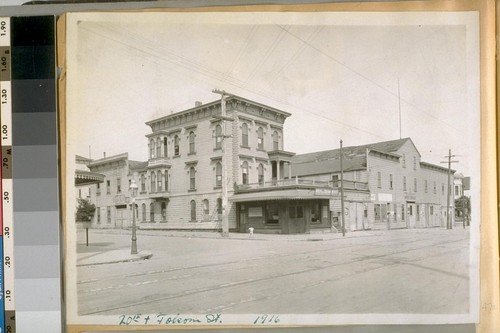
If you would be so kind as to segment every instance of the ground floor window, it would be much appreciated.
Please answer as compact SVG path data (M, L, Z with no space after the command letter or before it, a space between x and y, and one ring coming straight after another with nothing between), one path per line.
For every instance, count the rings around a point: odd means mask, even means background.
M164 201L161 205L161 209L162 221L166 221L166 204Z
M402 221L405 221L405 214L406 216L405 209L405 205L403 204L401 208L402 208Z
M110 224L111 224L111 207L107 207L107 223Z
M150 222L154 222L155 218L154 209L154 203L151 203L150 206Z
M196 202L193 200L191 200L190 205L190 215L191 221L196 221Z
M141 206L141 211L142 221L145 222L146 222L146 205L144 202Z
M434 213L434 207L431 205L429 209L430 209L430 215L433 215Z
M99 208L98 206L97 211L97 223L100 224L101 222L101 221L100 206Z
M278 204L274 203L267 203L266 206L266 223L269 224L279 224L279 208Z

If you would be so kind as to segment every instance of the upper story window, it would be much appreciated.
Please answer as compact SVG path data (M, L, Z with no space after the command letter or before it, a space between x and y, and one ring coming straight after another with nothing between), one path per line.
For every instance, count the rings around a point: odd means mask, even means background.
M145 176L144 174L141 174L141 192L146 192Z
M272 135L273 139L273 150L278 150L279 148L279 135L277 131L274 131Z
M117 178L117 193L121 193L121 178Z
M189 172L190 185L189 188L191 190L195 190L196 188L196 171L194 167L190 167Z
M414 156L413 159L413 170L416 170L417 168L417 157Z
M156 147L156 157L161 157L161 139L159 138L157 138Z
M393 189L393 176L391 173L389 176L389 188L392 189Z
M403 191L406 191L407 187L406 186L406 176L403 176Z
M242 184L248 184L248 162L244 161L242 165Z
M222 133L222 129L221 125L217 124L215 130L215 147L216 149L220 149L222 146L222 140L223 138Z
M165 170L164 175L164 190L167 191L169 190L168 181L168 170Z
M221 187L222 185L222 165L219 161L216 165L216 187Z
M262 127L259 127L257 130L257 137L258 135L257 141L258 145L257 145L259 149L264 149L264 132Z
M174 156L179 156L180 154L180 137L177 135L175 135L174 140Z
M195 152L195 135L193 131L192 130L189 134L189 152L190 154L194 154Z
M406 168L406 156L404 153L402 156L402 167L405 168Z
M436 182L434 182L433 185L433 192L435 195L437 191L436 186Z
M258 166L258 182L260 186L264 185L264 168L262 163L261 162Z
M157 171L157 186L158 192L161 192L163 187L162 184L162 177L163 179L162 173L161 171Z
M155 152L156 146L155 141L156 140L152 139L150 141L150 158L155 158Z
M377 172L377 187L380 188L381 188L381 172Z
M107 186L106 191L107 194L110 194L111 189L111 185L110 180L107 180L106 183Z
M96 195L100 195L100 183L97 183L96 194Z
M418 188L417 190L417 178L414 178L414 192L417 192Z
M242 145L244 146L248 146L248 125L245 123L243 123L241 128L242 132Z
M428 181L426 180L424 180L424 189L425 193L428 193Z
M166 136L163 140L164 156L167 157L169 156L168 149L168 140Z
M156 174L155 172L151 172L151 192L156 192Z

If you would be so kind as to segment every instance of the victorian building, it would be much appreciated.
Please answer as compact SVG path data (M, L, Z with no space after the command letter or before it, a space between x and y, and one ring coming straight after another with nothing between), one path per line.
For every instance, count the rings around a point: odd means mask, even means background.
M103 180L91 189L91 200L99 207L93 222L95 226L120 228L129 226L131 218L129 186L133 180L138 185L138 194L135 199L137 219L140 229L191 229L220 230L224 228L222 215L227 214L227 229L240 232L301 233L335 231L340 229L340 150L336 149L300 155L284 150L284 123L291 114L238 96L227 95L225 99L206 104L196 103L193 108L146 122L150 129L146 135L148 160L143 162L128 160L128 154L123 154L92 161L88 165L90 171L104 176ZM421 161L421 156L410 138L344 148L342 152L346 227L348 231L378 229L432 227L446 225L446 191L448 172L446 168Z

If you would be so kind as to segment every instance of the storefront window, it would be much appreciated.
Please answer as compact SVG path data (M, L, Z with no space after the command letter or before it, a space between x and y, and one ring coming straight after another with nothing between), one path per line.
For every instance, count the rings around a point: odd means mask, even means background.
M268 203L266 206L266 223L269 224L279 224L279 208L277 204L273 203Z
M321 223L320 204L318 203L313 203L311 210L311 222L314 223Z

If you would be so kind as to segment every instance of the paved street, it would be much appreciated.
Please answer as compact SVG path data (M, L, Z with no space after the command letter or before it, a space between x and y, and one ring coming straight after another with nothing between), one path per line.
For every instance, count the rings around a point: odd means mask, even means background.
M351 232L344 238L339 234L319 235L306 238L267 235L261 239L240 239L198 236L187 233L169 234L159 231L138 231L138 248L154 253L150 260L84 266L78 267L79 315L115 315L127 313L225 313L229 314L260 313L424 313L440 314L468 312L469 292L468 261L469 229L457 228L452 230L432 229ZM90 247L85 247L85 233L78 231L79 256L91 256L98 252L130 248L130 232L123 230L90 230Z

